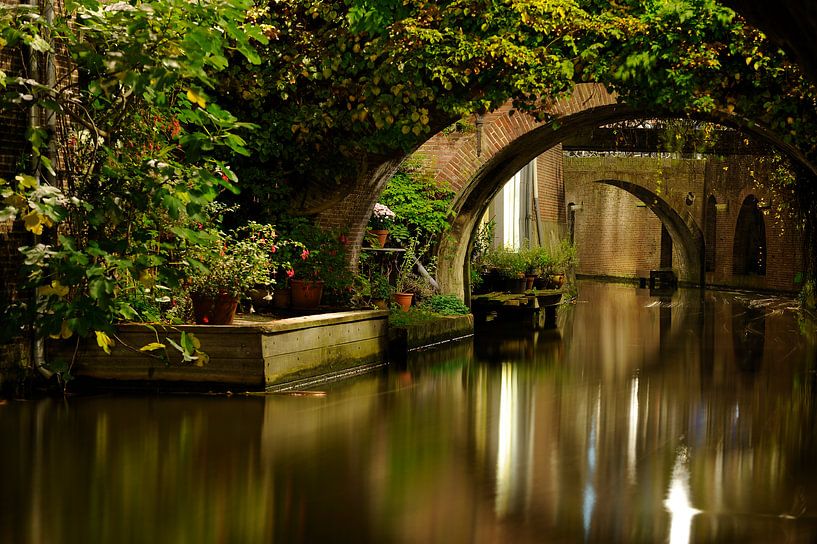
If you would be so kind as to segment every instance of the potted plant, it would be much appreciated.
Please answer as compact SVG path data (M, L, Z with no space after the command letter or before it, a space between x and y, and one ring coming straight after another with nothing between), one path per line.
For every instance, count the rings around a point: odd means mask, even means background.
M504 247L492 250L485 255L484 260L489 269L494 270L497 275L503 280L502 290L514 293L522 293L525 289L525 272L527 265L524 255L517 251Z
M400 306L403 311L408 311L412 301L414 293L407 291L412 279L413 269L417 262L416 249L417 241L414 239L410 239L405 249L402 260L397 270L394 299L396 303Z
M241 297L247 294L249 290L258 285L268 285L272 282L270 272L274 264L270 256L270 245L275 241L266 239L262 241L247 234L249 230L239 229L230 236L216 235L216 242L209 250L197 256L195 271L188 276L188 290L192 301L194 317L197 324L231 324Z
M529 249L527 255L528 267L528 271L535 275L534 286L538 289L544 289L548 287L549 278L553 271L554 261L552 254L546 247L534 247Z
M567 240L562 240L554 255L553 278L554 283L559 287L563 286L566 280L566 275L570 274L573 277L578 260L576 247Z
M393 289L389 282L387 277L383 275L376 275L371 278L369 284L371 301L374 306L380 309L388 309L388 303L387 301L391 299L393 293Z
M292 292L292 307L300 309L311 309L320 305L325 290L336 295L351 288L353 276L346 263L345 250L345 236L331 231L326 231L314 225L305 223L298 226L291 234L293 242L300 252L295 252L291 262L292 268L287 272Z
M389 231L394 222L396 215L392 210L385 205L376 203L373 209L368 225L369 233L377 237L381 248L385 246Z

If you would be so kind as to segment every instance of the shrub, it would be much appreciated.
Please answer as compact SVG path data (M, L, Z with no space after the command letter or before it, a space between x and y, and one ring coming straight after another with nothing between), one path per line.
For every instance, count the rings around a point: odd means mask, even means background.
M470 313L469 309L459 298L454 295L434 295L423 306L436 313L443 315L466 315Z

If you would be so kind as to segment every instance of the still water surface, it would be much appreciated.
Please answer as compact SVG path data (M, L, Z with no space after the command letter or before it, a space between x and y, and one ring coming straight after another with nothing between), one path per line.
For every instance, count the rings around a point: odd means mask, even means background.
M418 354L407 366L320 388L325 396L92 396L59 401L6 402L0 406L0 543L20 543L465 542L817 542L817 358L811 325L799 325L790 301L715 292L684 291L663 299L629 286L581 282L579 302L560 310L558 332L491 331L446 350Z

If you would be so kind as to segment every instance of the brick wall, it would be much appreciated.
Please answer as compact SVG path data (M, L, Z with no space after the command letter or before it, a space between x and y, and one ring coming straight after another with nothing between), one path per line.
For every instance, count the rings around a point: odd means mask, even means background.
M19 172L20 167L25 165L26 142L24 137L28 119L24 111L0 113L0 177L10 180ZM0 303L4 306L18 297L17 287L20 267L22 263L21 256L17 250L18 246L27 243L29 237L19 227L8 222L0 222ZM10 343L0 344L0 393L16 389L30 363L30 344L21 338ZM9 74L22 73L23 57L5 52L0 57L0 67ZM10 5L18 4L17 0L0 0L3 4Z
M0 176L10 181L16 175L31 168L28 158L28 146L25 137L26 128L30 122L30 110L20 109L15 111L0 113ZM32 237L17 223L0 222L0 304L6 305L10 301L16 300L24 296L18 289L22 262L22 257L17 248L32 243ZM21 382L27 379L31 361L31 346L29 340L22 337L8 344L0 344L0 391L16 390ZM0 67L9 74L18 74L29 77L27 51L10 52L5 49L0 56ZM77 79L64 52L58 52L55 57L56 77L58 81L71 82ZM58 12L63 9L63 1L53 1L54 9ZM0 0L4 5L16 5L22 3L17 0ZM37 124L46 124L42 113L37 120ZM42 75L35 75L36 79L43 80ZM44 67L45 63L41 59L40 68ZM64 119L57 119L58 123L62 123Z
M767 290L794 291L800 289L794 278L803 268L803 247L793 218L776 217L771 208L764 211L767 252L767 267L765 276L733 275L733 247L741 204L749 194L768 204L773 197L754 180L762 181L766 175L763 164L754 157L709 158L705 160L675 160L631 157L623 158L609 156L588 158L565 158L565 186L566 200L582 206L576 215L575 234L580 264L578 273L601 276L634 277L638 271L659 268L661 224L657 216L637 198L619 188L597 183L596 180L609 179L635 180L669 202L674 208L689 214L694 220L694 228L704 229L704 209L708 195L713 195L719 205L716 216L715 266L713 271L706 273L706 281L709 285ZM683 266L683 259L676 240L673 246L673 267ZM690 194L694 197L690 204L686 197Z

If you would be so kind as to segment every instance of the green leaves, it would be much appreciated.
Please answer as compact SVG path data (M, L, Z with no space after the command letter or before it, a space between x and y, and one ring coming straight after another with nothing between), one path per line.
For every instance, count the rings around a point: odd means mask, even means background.
M81 76L68 90L49 87L48 82L0 73L0 112L26 116L32 104L42 108L43 116L54 113L66 131L54 140L47 126L34 126L27 132L32 154L24 159L57 176L64 191L29 173L20 173L14 181L1 184L0 219L22 219L29 231L41 237L40 243L19 248L26 261L20 277L41 294L35 306L22 302L1 310L0 320L14 321L15 327L37 321L42 334L59 333L63 322L80 335L109 330L113 321L145 317L124 295L145 286L178 285L179 264L198 244L209 244L213 237L200 225L209 220L206 210L222 190L236 191L237 179L225 158L248 154L244 134L253 128L213 102L218 75L237 59L260 62L255 46L269 42L263 30L246 16L253 3L248 0L215 0L202 3L179 0L108 3L103 7L96 0L75 0L51 21L28 8L0 6L0 42L9 54L29 55L29 50L11 51L27 45L36 52L58 49L69 56ZM53 171L51 148L60 156L59 173Z

